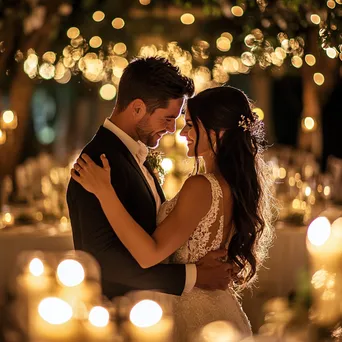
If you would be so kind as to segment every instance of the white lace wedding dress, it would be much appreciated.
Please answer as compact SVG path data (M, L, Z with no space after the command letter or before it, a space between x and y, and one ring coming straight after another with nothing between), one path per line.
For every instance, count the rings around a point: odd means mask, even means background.
M175 341L180 342L194 341L200 329L210 322L219 321L228 321L233 324L243 337L251 335L251 330L250 323L232 289L211 291L195 288L189 293L185 293L180 297L175 297L175 317L176 337ZM172 263L187 264L195 263L210 251L218 249L224 245L228 245L229 241L223 242L224 219L223 210L223 196L221 187L214 174L203 174L211 184L212 194L212 203L208 212L202 219L186 243L181 247L170 257L168 262ZM161 207L157 218L158 224L164 220L174 208L177 201L178 195L172 199L163 203Z

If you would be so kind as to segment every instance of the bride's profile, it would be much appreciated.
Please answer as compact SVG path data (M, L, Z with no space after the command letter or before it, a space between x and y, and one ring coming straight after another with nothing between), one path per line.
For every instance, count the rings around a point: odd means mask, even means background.
M171 263L196 263L209 252L221 248L227 248L227 260L234 263L239 272L226 291L220 290L211 291L197 288L175 299L175 317L177 341L186 341L196 333L198 329L213 321L224 320L231 322L243 337L251 335L251 326L239 302L238 292L251 285L256 278L257 271L266 257L273 235L272 224L273 198L270 191L270 179L262 155L265 146L263 122L254 114L249 100L243 92L233 87L225 86L205 90L188 100L184 127L181 133L187 140L188 156L196 159L196 172L186 180L176 197L163 203L157 218L157 228L151 236L138 225L122 205L110 183L110 174L111 166L105 156L101 156L103 167L97 165L84 153L77 161L71 173L72 177L86 189L96 195L114 231L141 267L148 268L161 262L168 257ZM199 159L203 159L205 172L199 173Z

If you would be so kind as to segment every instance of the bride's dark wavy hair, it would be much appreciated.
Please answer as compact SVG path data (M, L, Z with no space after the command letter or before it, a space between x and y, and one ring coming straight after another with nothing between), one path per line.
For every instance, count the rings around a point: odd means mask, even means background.
M187 105L194 128L199 138L199 121L203 124L213 153L220 172L230 187L233 198L233 220L235 231L228 249L229 259L233 261L239 266L241 271L235 284L239 290L246 287L255 279L256 272L267 256L269 248L273 238L273 230L272 226L274 215L275 203L271 190L272 181L268 168L261 155L266 146L263 124L252 111L252 106L247 96L240 90L230 86L223 86L205 90L189 100ZM199 168L198 149L198 138L195 145L195 153L198 173ZM210 137L210 132L215 132L215 142Z

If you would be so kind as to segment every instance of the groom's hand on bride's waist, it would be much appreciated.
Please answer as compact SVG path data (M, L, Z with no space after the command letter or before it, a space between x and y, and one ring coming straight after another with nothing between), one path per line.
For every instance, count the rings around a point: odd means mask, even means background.
M223 290L227 289L230 282L236 275L237 270L234 264L226 262L220 261L227 256L227 249L221 249L219 250L210 252L201 259L200 259L196 265L197 267L197 278L195 286L203 289L214 290Z

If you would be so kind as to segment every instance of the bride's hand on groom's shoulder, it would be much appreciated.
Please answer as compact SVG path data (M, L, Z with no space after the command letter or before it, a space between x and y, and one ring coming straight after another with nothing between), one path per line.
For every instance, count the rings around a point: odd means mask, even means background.
M108 160L104 154L100 156L103 167L97 165L87 154L83 153L77 160L73 167L71 171L71 177L85 188L89 192L93 193L97 195L106 190L109 186L111 187L110 166Z

